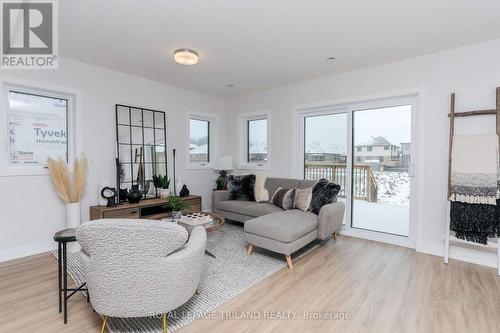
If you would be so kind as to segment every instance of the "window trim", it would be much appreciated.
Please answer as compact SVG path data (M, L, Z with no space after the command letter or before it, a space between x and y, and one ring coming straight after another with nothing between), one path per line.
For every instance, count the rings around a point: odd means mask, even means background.
M214 161L216 154L216 147L215 143L216 139L216 131L218 124L218 115L199 113L188 113L187 118L187 148L186 161L187 169L195 170L198 169L213 169L214 165ZM190 156L190 149L189 151L190 143L191 132L190 121L195 120L208 122L208 157L206 163L202 162L195 162L191 161Z
M248 170L271 170L271 114L270 110L263 110L265 111L253 112L239 115L240 133L240 138L238 160L238 168ZM262 120L267 119L267 161L259 162L249 162L249 121Z
M75 156L77 135L74 123L76 115L75 111L76 105L76 93L57 88L53 89L50 86L48 89L36 88L35 85L41 86L41 83L28 85L6 82L1 82L2 86L0 97L5 108L0 111L0 141L4 147L0 155L0 176L16 176L39 175L45 175L49 174L48 167L44 165L36 165L32 166L20 165L13 165L9 164L9 160L7 146L8 142L7 119L7 112L9 108L9 101L8 99L10 91L32 95L67 100L67 105L66 128L68 134L67 139L67 164L69 169L72 169Z

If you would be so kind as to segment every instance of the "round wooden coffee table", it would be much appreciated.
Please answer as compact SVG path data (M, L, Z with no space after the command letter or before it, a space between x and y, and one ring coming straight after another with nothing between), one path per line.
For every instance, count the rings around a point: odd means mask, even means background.
M210 216L213 220L199 225L204 227L207 233L212 232L224 226L225 220L225 218L217 214L208 212L202 212L202 214ZM190 233L193 228L193 226L189 224L183 223L182 221L178 221L178 224L185 228L189 233ZM216 258L216 256L209 251L205 249L205 253L210 256L214 258Z
M225 218L219 215L214 213L210 213L206 212L205 214L209 215L213 218L212 222L210 222L204 225L205 228L207 232L211 232L216 230L224 226L225 220Z

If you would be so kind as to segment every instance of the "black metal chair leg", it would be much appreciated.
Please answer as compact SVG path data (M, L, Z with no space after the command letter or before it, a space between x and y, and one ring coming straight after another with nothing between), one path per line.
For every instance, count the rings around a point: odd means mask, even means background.
M62 311L62 274L61 269L62 269L61 265L62 261L61 254L61 244L62 243L58 242L58 303L59 307L58 308L60 314Z
M66 245L67 245L64 241L63 246L63 280L64 306L64 324L68 323L67 322L67 250Z
M214 254L207 250L205 250L205 254L206 254L213 258L217 258L216 257Z

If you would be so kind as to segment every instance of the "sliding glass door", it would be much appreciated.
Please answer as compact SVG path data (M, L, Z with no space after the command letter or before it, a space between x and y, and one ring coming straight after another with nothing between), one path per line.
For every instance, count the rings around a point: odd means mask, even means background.
M413 176L415 121L416 97L406 97L368 102L347 104L339 107L325 108L318 110L309 110L299 113L301 135L303 140L301 174L306 179L318 180L323 177L342 185L338 200L346 203L346 214L344 220L344 232L350 235L379 240L407 246L414 246L414 231L412 214L413 190L415 186Z
M410 170L411 156L411 104L399 106L353 111L353 161L352 184L353 194L351 227L409 237Z
M304 117L304 179L317 180L322 178L326 178L339 184L341 188L339 195L339 200L345 201L346 195L348 138L347 137L348 119L346 110L332 110L311 114Z

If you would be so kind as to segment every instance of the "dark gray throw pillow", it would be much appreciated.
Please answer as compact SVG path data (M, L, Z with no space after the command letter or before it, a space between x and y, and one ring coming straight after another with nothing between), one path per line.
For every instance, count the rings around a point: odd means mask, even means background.
M249 175L237 176L229 175L228 180L229 200L240 200L255 201L254 190L256 177L253 173Z
M273 204L285 210L292 210L294 205L295 189L287 189L280 187L275 191L275 192L271 200L272 204Z
M326 179L320 179L315 184L312 189L312 195L311 202L309 206L309 211L317 215L318 215L322 207L327 204L335 202L340 191L341 187L337 184L333 182L330 182Z

